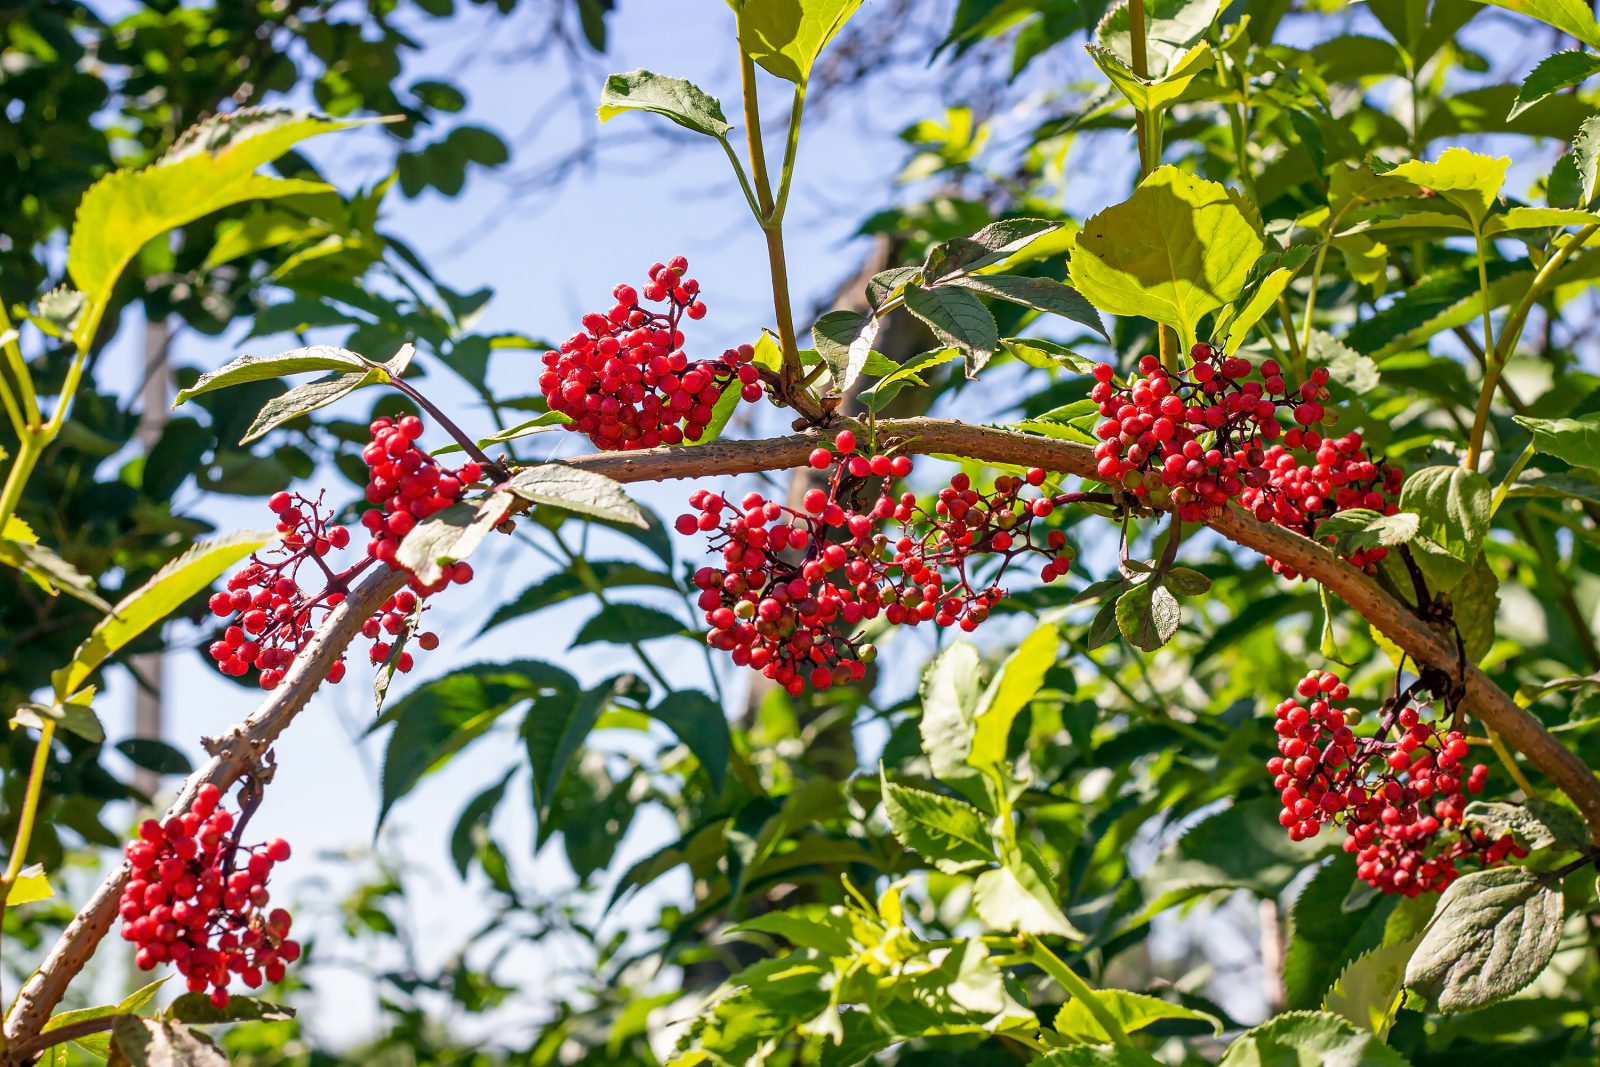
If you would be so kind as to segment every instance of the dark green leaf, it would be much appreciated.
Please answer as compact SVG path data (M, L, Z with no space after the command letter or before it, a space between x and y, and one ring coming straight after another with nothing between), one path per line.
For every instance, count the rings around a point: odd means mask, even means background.
M609 76L602 91L599 115L602 122L628 111L646 111L662 115L684 128L722 140L732 127L726 120L719 101L686 80L655 74L645 69Z
M1142 651L1152 652L1164 645L1176 632L1181 616L1179 605L1171 592L1158 581L1151 579L1140 583L1123 594L1117 602L1116 611L1117 626L1124 638Z
M638 684L632 675L618 675L570 699L554 702L535 703L522 723L521 732L526 746L533 777L532 784L541 841L548 836L547 818L562 775L602 714L620 694Z
M160 775L188 774L192 772L192 764L185 754L170 744L151 738L129 738L117 743L115 747L136 766Z
M1060 315L1087 327L1109 341L1109 337L1097 311L1076 290L1065 284L1052 279L1028 276L990 275L973 275L969 274L950 279L947 283L1044 312Z
M992 315L975 296L963 290L947 288L929 289L909 286L905 292L906 308L914 315L929 325L942 342L960 348L966 353L968 378L975 376L992 357L999 343L998 330Z
M685 626L670 613L645 605L620 602L605 605L579 628L569 647L601 642L628 644L685 633Z
M588 593L589 589L578 575L568 568L555 572L526 589L513 600L498 607L480 630L480 634L511 620L532 614L548 607ZM676 584L669 575L630 561L601 559L585 561L602 589L607 591L628 586L645 586L674 589Z
M894 834L901 844L921 855L941 871L954 873L995 860L995 850L988 827L988 817L977 808L960 800L892 783L883 775L881 784L885 811Z
M1540 873L1526 868L1512 867L1470 872L1453 881L1441 897L1435 917L1406 968L1406 985L1434 1002L1445 1013L1476 1009L1514 994L1534 980L1549 962L1559 943L1563 925L1563 896L1559 887L1549 885Z
M665 725L695 756L710 779L714 791L720 793L733 747L727 720L721 706L704 693L693 690L679 690L670 693L648 711L649 715Z

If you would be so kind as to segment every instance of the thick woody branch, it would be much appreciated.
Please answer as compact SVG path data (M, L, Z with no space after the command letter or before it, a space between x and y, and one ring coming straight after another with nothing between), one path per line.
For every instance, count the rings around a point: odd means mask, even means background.
M280 683L245 720L208 744L214 758L186 782L170 813L186 811L199 785L210 782L226 788L266 750L303 708L370 614L404 584L401 575L387 571L367 577L336 610ZM1207 524L1226 539L1283 562L1334 592L1417 662L1457 675L1457 652L1453 638L1437 632L1358 569L1338 559L1325 546L1234 509L1225 511ZM594 454L567 463L626 482L700 478L800 467L825 435L816 432L755 441L721 441L697 447ZM903 452L960 456L998 464L1030 466L1091 478L1096 463L1089 447L1008 430L929 418L878 422L879 444L895 441ZM1468 664L1463 677L1468 705L1481 721L1517 749L1572 798L1600 842L1600 778L1480 670ZM118 901L127 874L125 865L112 872L70 925L21 992L4 1026L12 1048L35 1037L116 917Z

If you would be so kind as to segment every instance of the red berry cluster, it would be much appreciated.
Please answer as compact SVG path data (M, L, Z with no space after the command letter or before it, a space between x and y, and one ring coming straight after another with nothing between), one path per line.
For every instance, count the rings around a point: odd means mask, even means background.
M1363 718L1358 710L1337 707L1349 698L1350 690L1334 673L1312 670L1298 684L1295 696L1282 701L1275 710L1279 754L1266 762L1283 804L1279 820L1294 841L1313 838L1325 824L1341 824L1347 833L1343 848L1357 855L1359 878L1382 891L1410 896L1443 890L1459 873L1455 861L1472 856L1485 865L1497 864L1509 854L1525 855L1509 835L1496 839L1462 824L1468 794L1480 793L1488 772L1481 763L1462 773L1470 748L1461 734L1423 720L1409 693L1392 702L1376 735L1358 736L1352 728Z
M370 424L372 439L362 452L362 459L370 470L365 499L375 506L362 514L361 523L371 535L366 552L392 568L401 541L420 522L461 500L466 488L479 480L483 473L478 463L470 461L450 472L415 444L425 430L420 417L406 416L396 421L382 416ZM472 578L472 568L464 562L454 564L436 584L425 588L412 576L412 588L423 594L435 592L452 582L463 584Z
M229 1002L228 986L235 974L251 989L283 979L286 965L299 958L301 945L287 937L292 920L283 908L267 909L270 899L267 884L274 865L289 859L290 846L280 838L248 849L238 843L234 815L218 808L222 792L210 783L201 786L188 813L159 822L150 818L141 824L138 838L124 846L130 872L119 906L122 938L137 945L136 964L143 971L170 962L185 976L189 992L211 990L210 999L220 1008Z
M694 577L712 646L730 653L734 663L755 668L797 696L808 684L817 690L861 680L876 651L853 636L860 623L882 617L889 623L975 629L1005 594L998 582L1014 558L1028 553L1045 558L1040 577L1048 583L1064 574L1071 562L1063 533L1056 529L1036 539L1031 523L1055 510L1052 498L1020 499L1024 486L1040 486L1046 474L1036 468L1023 477L1001 476L990 493L974 490L966 474L957 474L939 493L931 513L921 508L913 492L894 493L894 482L911 474L912 460L905 455L857 455L854 434L844 430L833 443L838 453L818 447L809 458L812 468L832 471L826 488L808 489L798 510L750 492L736 506L719 494L698 490L688 498L693 511L676 519L679 533L707 532L725 565L701 568ZM971 573L983 558L998 559L998 566L981 581ZM888 519L900 524L897 538L883 530Z
M713 409L731 379L737 376L744 401L758 401L763 392L751 345L725 351L719 359L691 361L683 350L682 318L699 319L707 313L695 279L685 277L688 261L678 256L666 264L653 264L642 292L622 283L613 290L614 304L605 314L591 313L582 318L583 331L564 341L558 350L546 352L539 386L551 409L571 418L568 429L586 434L602 450L638 449L698 440L713 417ZM667 305L664 313L641 306L641 299Z
M212 614L232 621L207 651L223 673L239 678L255 667L261 688L273 690L332 609L342 602L353 579L377 560L392 568L400 541L419 521L459 500L467 486L482 476L478 464L469 462L453 472L446 470L414 444L424 428L420 419L410 415L395 421L383 417L371 423L372 440L362 452L369 469L368 501L379 506L365 512L360 520L370 535L364 560L337 571L328 562L331 553L351 544L350 529L333 522L333 512L316 500L287 492L276 493L267 501L282 536L274 546L256 555L209 600ZM443 579L424 589L413 575L410 588L387 600L362 627L364 635L373 640L369 658L375 663L385 661L393 647L385 638L400 635L422 599L451 582L464 583L472 579L471 565L461 561L448 567ZM327 679L337 684L347 671L342 660L330 667ZM416 641L425 651L437 647L437 635L422 632ZM411 670L412 656L402 651L395 663L401 672ZM310 574L310 593L302 587L302 577Z
M1202 521L1248 488L1266 485L1265 447L1284 435L1279 412L1288 412L1297 426L1308 427L1322 420L1327 372L1319 367L1302 387L1291 391L1275 361L1264 362L1257 377L1250 361L1222 354L1203 342L1192 347L1193 365L1181 374L1170 374L1154 355L1141 358L1137 374L1121 389L1114 382L1114 369L1108 364L1096 365L1091 397L1104 417L1096 427L1098 476L1162 507L1171 502L1182 521Z
M1285 436L1287 447L1274 445L1265 452L1266 485L1246 488L1239 500L1262 521L1275 523L1312 538L1321 521L1341 511L1362 508L1388 515L1399 511L1397 500L1404 477L1402 470L1370 456L1359 433L1352 432L1340 438L1320 438L1314 432L1289 431ZM1389 551L1381 545L1354 550L1346 560L1371 573ZM1290 449L1297 447L1314 451L1314 462L1309 465L1297 461ZM1269 558L1272 569L1287 578L1299 577L1291 567Z

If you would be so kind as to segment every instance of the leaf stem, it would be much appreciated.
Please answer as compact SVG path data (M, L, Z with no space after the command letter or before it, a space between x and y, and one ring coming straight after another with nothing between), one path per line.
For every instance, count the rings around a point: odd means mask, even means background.
M1031 936L1023 935L1018 938L1023 954L1063 988L1070 996L1079 1001L1115 1044L1126 1045L1130 1043L1129 1037L1119 1022L1098 999L1093 988L1045 945Z
M4 874L0 878L0 941L3 941L3 924L9 893L24 865L40 803L44 776L49 764L50 751L56 727L55 721L46 719L43 723L33 759L19 816L15 838ZM4 1048L4 1038L0 1035L0 1048Z
M1600 230L1600 223L1592 223L1582 228L1557 250L1537 272L1528 289L1502 325L1500 336L1492 348L1486 348L1485 372L1469 436L1467 453L1462 466L1469 470L1477 470L1493 399L1505 364L1520 337L1532 306L1552 284L1562 264ZM1484 270L1480 253L1480 271Z

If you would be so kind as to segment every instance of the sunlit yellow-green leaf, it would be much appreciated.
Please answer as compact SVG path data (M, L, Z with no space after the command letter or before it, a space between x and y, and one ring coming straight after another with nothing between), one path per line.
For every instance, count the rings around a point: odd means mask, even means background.
M805 82L817 57L861 5L862 0L729 0L729 5L736 11L739 42L744 53L774 76L796 83Z
M36 864L23 868L18 874L16 880L12 882L6 896L6 906L13 906L31 903L51 898L54 894L41 865Z
M1188 175L1175 167L1163 165L1146 178L1130 199L1101 212L1085 222L1071 257L1070 270L1074 286L1096 307L1116 315L1144 317L1176 327L1186 344L1193 343L1199 319L1239 296L1251 269L1264 249L1263 238L1225 186Z
M1462 148L1452 147L1444 150L1436 161L1411 160L1389 171L1387 176L1404 179L1421 188L1430 190L1465 212L1474 226L1481 226L1498 196L1510 164L1510 157L1489 157Z
M1480 0L1482 2L1533 18L1556 28L1593 48L1600 49L1600 25L1596 21L1593 11L1583 0Z

